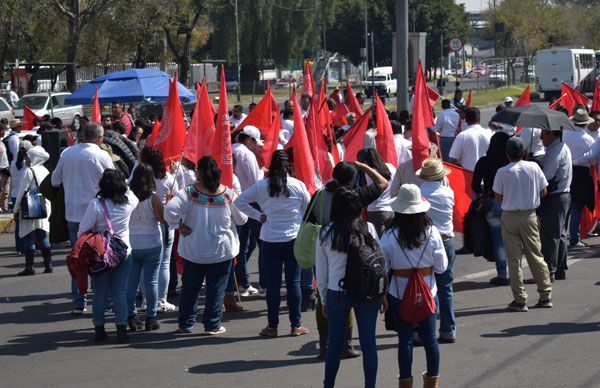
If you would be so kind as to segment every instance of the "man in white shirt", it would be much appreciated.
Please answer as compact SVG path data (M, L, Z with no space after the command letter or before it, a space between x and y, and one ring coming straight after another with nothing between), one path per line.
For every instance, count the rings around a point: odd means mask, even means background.
M445 168L441 160L434 158L430 158L423 161L422 168L416 171L416 175L425 181L420 185L421 195L426 198L431 205L427 213L440 233L448 260L447 270L440 274L435 274L436 281L438 288L438 295L440 314L440 329L439 342L454 343L456 339L456 329L453 300L453 265L456 257L454 244L453 221L454 193L451 188L443 184L444 178L450 173L449 169Z
M16 87L14 87L10 90L9 95L10 101L12 106L14 107L19 100L20 99L19 96L16 91Z
M65 215L71 247L75 244L80 222L89 204L98 192L99 188L98 184L105 170L115 168L112 160L108 153L102 150L99 145L103 143L104 129L97 123L88 123L83 130L83 142L70 147L63 152L53 173L51 179L52 185L56 187L63 185L65 194ZM86 296L79 294L75 281L72 279L73 314L83 314L86 310Z
M240 123L247 117L247 115L243 113L243 106L241 105L234 105L232 112L232 114L229 119L231 125L237 128Z
M284 147L288 143L292 136L294 131L293 110L287 108L283 110L282 117L282 128L280 134L279 144Z
M450 163L456 164L461 166L467 170L473 172L477 161L487 152L492 134L490 130L479 125L480 119L480 111L476 108L467 108L465 118L468 127L457 135L450 150L449 158Z
M407 161L412 160L412 151L411 153L412 146L412 142L404 137L403 132L402 126L397 120L392 120L391 123L394 141L398 159L398 166Z
M20 144L20 140L18 135L22 129L22 122L18 119L11 119L9 122L10 131L7 135L7 141L9 150L11 153L13 158L16 158L18 153Z
M264 173L259 166L256 157L254 153L258 146L263 146L264 144L261 139L259 129L253 126L246 125L238 135L236 143L232 145L233 155L236 161L234 171L239 180L242 193L247 190L257 182L264 178ZM253 251L258 244L261 226L260 222L249 218L247 223L241 226L239 231L240 253L237 259L237 265L235 268L240 294L243 296L255 295L259 291L250 284L247 268L247 263L250 258ZM266 288L266 270L259 253L259 286L261 290ZM227 288L226 292L231 292L233 284L229 284Z
M527 156L527 160L534 161L541 165L541 160L544 155L545 151L543 143L541 139L541 129L537 128L525 127L516 135L522 139L525 147Z
M513 98L510 96L506 96L504 100L504 105L506 108L511 107L513 106L513 102L514 102Z
M562 132L563 141L569 148L573 162L573 176L570 189L571 197L571 204L569 214L569 241L571 247L583 247L587 246L580 240L580 223L584 207L585 205L592 211L595 206L595 202L594 185L598 183L593 182L588 166L593 163L587 163L590 159L591 153L587 153L594 147L594 141L592 137L586 133L586 127L594 121L590 118L585 110L581 108L576 110L572 120L576 130L566 130Z
M507 307L508 311L527 312L527 295L523 281L522 264L522 257L524 253L538 290L540 298L535 307L544 308L552 308L550 274L541 252L541 246L537 215L535 210L540 204L540 198L545 196L548 183L538 164L522 160L525 150L523 141L518 137L513 137L508 140L506 147L506 154L510 163L497 171L494 181L493 190L497 201L501 203L502 210L501 223L502 236L508 263L510 283L514 299Z
M456 135L460 120L460 116L457 112L451 105L450 100L444 99L441 104L443 110L438 115L435 122L435 130L441 136L440 143L443 160L448 162L449 158L449 153Z
M352 112L351 112L346 115L347 124L346 124L341 127L345 134L356 122L357 116L356 118L356 113Z
M567 262L567 217L570 204L570 188L572 177L572 162L570 150L561 140L561 131L552 131L542 130L541 137L546 148L544 157L542 159L543 172L548 182L547 195L541 199L541 204L537 211L540 223L541 251L549 268L551 278L561 280L566 278Z

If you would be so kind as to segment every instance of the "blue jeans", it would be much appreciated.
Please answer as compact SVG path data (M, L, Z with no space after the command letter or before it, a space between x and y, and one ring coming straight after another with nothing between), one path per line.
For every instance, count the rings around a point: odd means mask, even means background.
M301 269L301 273L300 284L302 289L313 290L314 288L314 281L313 283L314 275L314 271L313 267L308 269Z
M490 233L493 257L494 255L497 273L497 277L505 279L508 278L507 271L507 258L503 243L501 228L501 218L502 212L501 205L493 198L488 198L487 201L490 208L486 215L486 220L490 229Z
M398 349L398 362L400 374L400 379L406 379L412 377L413 341L414 331L416 330L420 338L424 345L427 363L427 375L431 377L439 375L440 354L436 334L436 319L434 313L418 324L416 328L410 323L403 320L399 315L400 300L389 294L388 295L389 308L392 312L399 340Z
M570 217L569 226L569 240L570 244L577 244L580 240L580 224L582 216L583 209L585 205L579 202L571 201L571 205L569 211L569 219Z
M210 264L199 264L183 259L183 269L181 295L179 309L179 328L183 330L192 330L196 323L196 319L198 299L204 278L206 278L206 292L205 305L203 317L203 323L205 331L212 331L218 329L221 324L222 313L221 306L223 302L225 289L231 264L231 260Z
M84 310L87 304L86 294L80 294L75 279L71 277L71 285L72 307L73 310ZM79 227L79 223L67 221L67 225L68 235L70 242L72 248L77 240L77 234Z
M453 268L455 260L455 248L453 239L449 239L442 242L448 259L448 266L445 272L441 274L435 274L436 283L438 288L437 298L439 303L440 325L440 337L447 339L456 339L456 330L454 310L453 299Z
M328 330L328 345L325 366L325 374L324 387L334 387L336 376L339 368L341 352L344 345L347 322L349 312L353 307L357 321L360 343L363 354L363 369L366 388L375 387L378 365L378 361L375 336L378 311L381 303L380 298L370 303L353 303L352 299L343 291L327 290L326 299Z
M36 250L36 240L39 244L40 248L50 248L50 244L47 232L42 229L35 229L21 239L21 243L23 248L27 250Z
M246 288L250 285L247 264L254 250L258 245L261 226L261 223L249 218L247 223L240 226L238 230L239 234L240 248L240 252L238 256L237 265L235 268L237 279L239 286ZM261 271L259 262L259 276Z
M115 268L107 273L93 277L94 294L92 306L93 308L93 322L95 326L101 326L105 324L105 309L108 298L112 298L112 300L115 316L115 322L117 326L123 326L127 324L127 307L126 292L127 280L131 264L131 253Z
M151 317L156 316L157 311L158 293L158 272L161 258L162 246L159 246L147 249L133 249L131 254L132 260L128 278L126 291L127 301L127 316L132 316L136 314L136 296L141 274L143 270L145 294L147 305L146 316Z
M289 310L289 317L292 328L301 326L301 313L300 268L295 258L293 251L293 246L295 239L287 242L262 242L262 252L266 261L267 273L267 288L268 326L271 328L277 328L279 321L279 312L281 301L281 297L280 293L282 266L285 266L285 278L287 293L286 297Z
M173 247L174 233L174 229L172 229L166 225L160 223L160 227L163 239L161 258L158 280L158 300L167 299L168 287L170 279L170 270L171 252Z
M449 155L450 151L455 139L455 137L440 137L440 146L442 154L443 161L448 162L449 160Z

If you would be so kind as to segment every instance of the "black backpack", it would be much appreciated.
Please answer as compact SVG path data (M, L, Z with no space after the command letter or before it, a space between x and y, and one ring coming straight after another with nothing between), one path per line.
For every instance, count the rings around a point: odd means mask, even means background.
M3 138L2 141L4 144L6 149L6 153L8 160L9 164L11 163L14 157L14 156L11 151L8 144L8 139L13 136L15 136L14 132L13 134L10 135Z
M375 299L384 295L387 290L388 280L385 267L385 259L382 251L377 241L373 239L367 244L363 236L356 235L351 238L348 250L346 269L344 278L340 280L338 285L348 293L354 302L359 303L368 303Z

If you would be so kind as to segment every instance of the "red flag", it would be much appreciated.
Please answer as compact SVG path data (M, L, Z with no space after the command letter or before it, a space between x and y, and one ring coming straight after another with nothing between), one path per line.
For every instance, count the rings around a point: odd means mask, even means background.
M292 98L294 109L294 132L290 141L293 145L293 149L294 169L296 178L303 181L311 195L316 191L315 176L315 166L311 157L306 157L311 154L306 130L300 107L296 97L296 92L294 87Z
M321 128L322 133L328 138L331 144L331 153L335 164L339 163L341 160L339 153L336 143L332 120L327 104L324 102L319 105L319 124Z
M467 108L471 107L472 99L472 91L470 88L466 102L466 106Z
M34 122L36 118L36 116L29 106L25 105L23 107L23 121L24 119L23 126L22 125L23 130L30 130L34 128Z
M430 105L433 108L438 99L441 97L439 93L433 89L431 87L427 86L427 93Z
M600 81L597 81L595 87L591 109L591 111L600 111Z
M421 166L423 161L429 157L429 140L427 134L427 128L434 125L434 121L432 115L431 106L428 97L426 81L424 76L421 62L419 60L416 76L414 91L413 121L412 130L412 145L413 165L414 171L418 170Z
M257 127L260 131L264 144L260 150L261 158L265 166L269 166L272 155L277 149L279 142L280 131L282 126L279 109L277 103L269 85L266 93L256 106L240 124L237 129L242 130L245 126L250 125Z
M560 98L557 99L552 103L548 106L548 109L554 110L558 110L557 109L560 104L562 107L561 103L567 98L567 94L563 94Z
M70 145L74 145L75 143L75 139L74 139L72 134L70 130L67 130L66 132L69 139L69 141Z
M346 81L347 98L348 102L348 107L350 111L358 115L356 116L361 116L363 113L362 109L348 81Z
M154 142L153 138L154 139L157 137L159 128L160 128L160 122L159 120L155 120L153 124L152 133L147 137L146 142L146 146L152 148Z
M161 151L163 155L165 164L168 166L172 160L178 161L182 153L186 138L186 128L184 118L184 112L179 97L177 85L177 70L172 81L170 80L168 97L159 127L155 136L152 137L152 148Z
M514 106L526 106L530 105L530 85L527 85L527 86L521 95L514 104ZM524 127L520 126L515 129L517 133L522 131L523 128Z
M472 197L472 185L473 173L455 165L444 162L444 166L452 172L447 176L450 186L454 192L453 224L455 232L463 232L463 227L464 217L468 211Z
M211 155L212 147L212 143L215 131L215 126L214 119L216 111L208 94L205 80L203 80L201 85L196 84L197 99L191 124L188 130L187 138L185 143L183 156L188 160L195 163L203 156Z
M561 95L568 94L565 98L561 103L561 105L567 108L569 112L569 116L574 115L573 109L576 104L580 104L587 108L590 101L587 97L580 92L575 89L564 82L562 82Z
M303 86L302 93L304 95L308 95L312 97L315 95L315 90L311 72L310 63L307 59L306 61L305 59L304 64Z
M233 183L233 163L230 126L228 109L228 105L224 67L221 67L219 101L216 128L213 144L212 156L215 160L221 170L221 183L228 187L232 187Z
M98 88L96 88L93 100L93 105L92 110L91 121L100 124L101 122L101 111L98 94Z
M595 209L590 209L586 206L583 207L582 216L580 224L580 238L582 239L586 238L588 234L592 231L596 223L600 217L600 193L598 189L598 185L594 184L595 205ZM598 166L590 166L590 173L593 182L598 182Z
M392 126L384 106L376 90L376 125L377 129L376 144L377 149L386 163L390 163L396 167L398 163L398 158L394 140L393 137Z
M371 108L369 108L359 119L347 132L344 136L343 140L345 147L344 161L355 162L357 159L357 153L364 148L365 137L371 115Z
M327 133L322 132L328 129L321 126L319 114L319 108L314 100L313 101L309 109L305 124L307 136L313 157L313 162L318 171L323 182L328 181L332 176L333 167L330 160L326 143L324 137L330 135ZM325 101L322 104L323 109L329 109Z
M347 106L342 102L343 103L338 103L335 109L332 113L332 117L333 125L338 126L342 126L346 124L347 124L347 120L346 116L350 112Z

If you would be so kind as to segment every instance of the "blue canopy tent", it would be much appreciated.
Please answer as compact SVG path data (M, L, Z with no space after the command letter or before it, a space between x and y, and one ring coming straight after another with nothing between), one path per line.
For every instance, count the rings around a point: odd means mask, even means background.
M135 103L147 100L158 102L162 102L166 101L168 97L170 76L166 73L162 71L150 69L130 69L100 76L77 89L76 91L66 98L66 104L75 105L79 104L84 105L91 105L97 87L100 103L109 103L115 100L127 103ZM179 97L182 102L195 102L197 96L179 82L178 84Z

